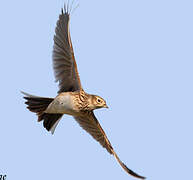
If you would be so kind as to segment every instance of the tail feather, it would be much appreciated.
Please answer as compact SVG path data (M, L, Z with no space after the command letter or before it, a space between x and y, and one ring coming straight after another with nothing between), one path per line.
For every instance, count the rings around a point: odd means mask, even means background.
M47 130L52 132L52 134L53 134L56 127L59 121L63 114L51 114L45 113L45 111L49 105L54 99L52 98L41 97L28 94L29 93L21 92L25 95L24 98L26 100L28 100L24 103L26 104L28 109L32 112L36 113L38 117L38 122L43 121L43 124L44 126Z
M24 99L28 100L24 103L28 105L27 107L30 111L35 112L38 116L42 114L46 109L48 106L53 100L53 98L49 98L37 97L29 96L31 97L24 97Z
M57 125L59 121L63 114L52 114L44 113L42 116L42 117L44 120L43 124L45 128L49 131L52 129L52 133L53 135L55 128L54 128L55 126L53 125Z

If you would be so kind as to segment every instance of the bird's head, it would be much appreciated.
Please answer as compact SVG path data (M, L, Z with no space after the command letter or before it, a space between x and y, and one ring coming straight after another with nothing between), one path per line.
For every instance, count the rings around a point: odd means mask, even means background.
M95 95L91 95L91 99L89 100L91 100L89 104L89 105L92 110L102 108L108 108L107 104L106 106L106 101L102 98L99 96Z

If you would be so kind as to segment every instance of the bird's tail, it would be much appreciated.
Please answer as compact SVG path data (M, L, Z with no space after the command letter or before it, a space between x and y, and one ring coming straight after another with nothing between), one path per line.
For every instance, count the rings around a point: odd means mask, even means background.
M44 112L52 101L54 100L53 98L41 97L28 94L29 93L21 92L25 95L24 98L26 100L25 104L27 104L27 108L32 112L36 113L38 117L38 122L43 121L43 124L44 126L47 130L52 132L52 134L53 134L56 127L59 121L62 116L62 114L49 114Z

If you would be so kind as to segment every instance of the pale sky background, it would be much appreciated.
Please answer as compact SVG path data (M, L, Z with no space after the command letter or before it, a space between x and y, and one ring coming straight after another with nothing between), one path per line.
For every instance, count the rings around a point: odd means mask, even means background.
M71 35L81 80L84 88L89 93L98 94L106 99L109 109L103 109L95 111L97 117L121 160L130 168L141 175L146 176L148 180L172 180L193 179L193 94L193 87L192 83L193 75L193 2L186 0L136 0L121 0L117 1L107 0L95 0L89 1L75 0L74 6L79 3L80 5L73 14L71 20ZM40 96L55 97L58 89L57 85L54 81L52 66L52 50L55 25L64 2L63 0L36 0L30 1L22 0L12 1L0 1L0 61L1 69L0 74L1 82L0 161L0 174L6 174L8 180L44 180L81 179L88 180L111 179L132 180L136 179L124 172L114 158L85 132L78 125L71 116L64 116L57 128L53 136L44 129L41 123L37 123L37 116L26 109L20 90Z

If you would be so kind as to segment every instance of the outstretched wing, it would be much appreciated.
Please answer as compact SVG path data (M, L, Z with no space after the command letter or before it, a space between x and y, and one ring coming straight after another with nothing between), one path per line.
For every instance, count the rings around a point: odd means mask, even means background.
M88 111L90 112L86 112L84 116L74 117L81 127L85 130L97 141L111 154L113 154L116 159L124 170L131 175L138 178L145 179L145 177L139 175L134 172L128 168L127 167L119 158L115 152L113 148L104 131L100 125L93 112L94 111Z
M55 80L59 82L59 89L58 93L70 91L76 91L81 89L81 84L79 76L75 59L69 30L69 23L70 15L66 6L64 6L64 12L62 8L62 11L57 22L57 26L56 26L54 39L53 56L53 67L55 76Z

